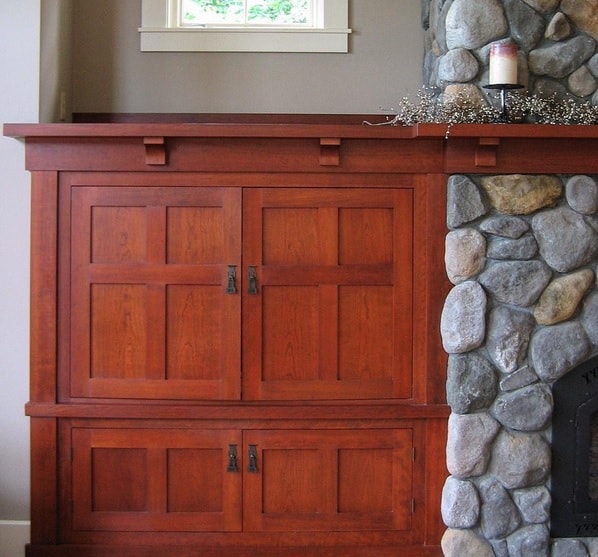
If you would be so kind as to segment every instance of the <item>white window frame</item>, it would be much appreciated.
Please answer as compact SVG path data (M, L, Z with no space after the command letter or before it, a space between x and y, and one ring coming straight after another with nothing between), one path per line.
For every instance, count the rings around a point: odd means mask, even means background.
M219 26L183 27L179 25L178 8L179 4L178 0L142 0L142 23L139 29L141 52L315 52L348 53L348 37L352 30L348 28L348 0L316 0L318 4L316 26L307 28L287 27L239 26L231 27Z

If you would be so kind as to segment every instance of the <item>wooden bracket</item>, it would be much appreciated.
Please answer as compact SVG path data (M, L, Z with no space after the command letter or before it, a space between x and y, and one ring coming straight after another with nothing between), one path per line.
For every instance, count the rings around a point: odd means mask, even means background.
M341 138L320 138L320 166L340 166L340 152Z
M500 138L496 137L480 137L478 141L475 157L475 165L483 167L492 167L497 165L497 157L498 147L500 144Z
M144 137L143 141L145 148L145 161L147 165L166 165L166 154L165 137Z

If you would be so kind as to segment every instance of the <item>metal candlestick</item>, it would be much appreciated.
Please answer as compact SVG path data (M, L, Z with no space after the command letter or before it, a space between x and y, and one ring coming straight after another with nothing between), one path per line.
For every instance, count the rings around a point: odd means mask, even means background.
M507 97L507 91L517 89L523 88L523 85L515 84L491 84L484 86L485 89L498 90L500 91L501 110L500 114L498 118L498 123L510 123L511 120L508 108Z

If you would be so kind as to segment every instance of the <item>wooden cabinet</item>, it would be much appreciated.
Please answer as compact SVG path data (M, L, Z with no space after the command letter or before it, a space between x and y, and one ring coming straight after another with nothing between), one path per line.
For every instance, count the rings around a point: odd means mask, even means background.
M443 174L435 172L436 141L422 142L423 164L413 163L414 140L400 134L389 140L355 126L318 126L227 127L171 125L106 125L37 126L38 136L28 138L28 166L32 171L32 355L31 400L26 409L32 420L32 537L28 556L155 556L228 555L343 556L440 555L440 490L446 474L443 466L447 409L444 403L444 359L436 330L446 285L441 271L445 200Z

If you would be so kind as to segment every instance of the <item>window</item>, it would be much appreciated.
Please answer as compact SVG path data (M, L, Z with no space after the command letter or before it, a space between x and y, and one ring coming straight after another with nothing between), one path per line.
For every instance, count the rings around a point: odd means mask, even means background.
M147 52L184 51L257 52L348 52L348 35L352 32L348 27L348 0L142 0L141 50Z

